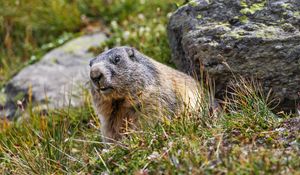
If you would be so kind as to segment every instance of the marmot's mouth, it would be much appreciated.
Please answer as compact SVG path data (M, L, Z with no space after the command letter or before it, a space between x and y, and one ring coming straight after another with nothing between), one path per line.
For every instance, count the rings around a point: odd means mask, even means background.
M100 87L100 89L101 93L102 93L106 94L111 92L113 89L113 87L109 86L107 87Z

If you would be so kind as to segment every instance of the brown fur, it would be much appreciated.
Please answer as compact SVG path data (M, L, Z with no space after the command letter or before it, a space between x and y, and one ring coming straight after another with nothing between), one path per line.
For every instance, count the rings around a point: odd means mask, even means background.
M171 117L182 110L184 105L185 104L191 107L195 107L196 103L197 83L193 78L185 74L160 63L147 57L157 70L159 85L151 85L141 88L140 91L131 95L130 90L122 92L120 96L120 92L116 93L114 92L109 95L103 95L93 88L91 92L93 99L94 107L101 121L101 130L104 140L108 141L117 140L122 137L122 133L126 132L130 129L135 129L138 127L138 119L144 114L148 116L147 120L159 116L164 115ZM165 110L169 113L164 113Z

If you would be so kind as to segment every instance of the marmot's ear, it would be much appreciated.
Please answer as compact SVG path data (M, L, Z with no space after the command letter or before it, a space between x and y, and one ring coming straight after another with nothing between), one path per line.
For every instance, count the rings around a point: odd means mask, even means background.
M129 48L125 48L126 51L130 59L134 60L132 61L137 61L137 60L135 56L135 50L133 48L127 47Z

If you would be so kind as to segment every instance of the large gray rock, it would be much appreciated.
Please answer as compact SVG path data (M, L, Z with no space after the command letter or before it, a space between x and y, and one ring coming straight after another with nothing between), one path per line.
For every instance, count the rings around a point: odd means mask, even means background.
M300 35L299 31L300 25L300 0L195 0L181 7L172 15L168 27L168 33L170 44L172 51L172 58L176 65L182 70L188 72L195 71L199 73L200 66L215 80L217 96L222 96L225 88L234 75L241 75L245 77L254 77L261 81L266 92L272 90L282 103L281 109L294 110L296 102L300 98L297 94L300 90Z
M24 99L24 104L25 106L29 95L29 88L32 93L32 101L34 104L47 105L48 108L62 108L68 106L80 106L83 101L83 90L87 85L89 78L89 61L94 55L89 52L89 48L97 46L106 39L105 35L101 33L83 36L72 40L60 47L53 50L48 53L38 62L23 69L15 76L9 82L5 90L7 101L5 108L5 116L12 117L15 113L17 106L16 101Z

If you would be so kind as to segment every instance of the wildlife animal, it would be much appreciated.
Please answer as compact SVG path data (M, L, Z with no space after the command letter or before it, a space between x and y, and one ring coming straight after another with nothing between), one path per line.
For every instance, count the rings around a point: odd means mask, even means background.
M194 107L197 103L195 94L198 87L196 82L192 77L160 63L131 47L124 46L118 47L105 51L90 61L90 70L91 92L94 108L101 122L101 130L104 140L109 142L120 139L124 133L130 129L137 129L139 120L144 116L150 121L160 117L166 116L170 118L182 110L185 106Z

